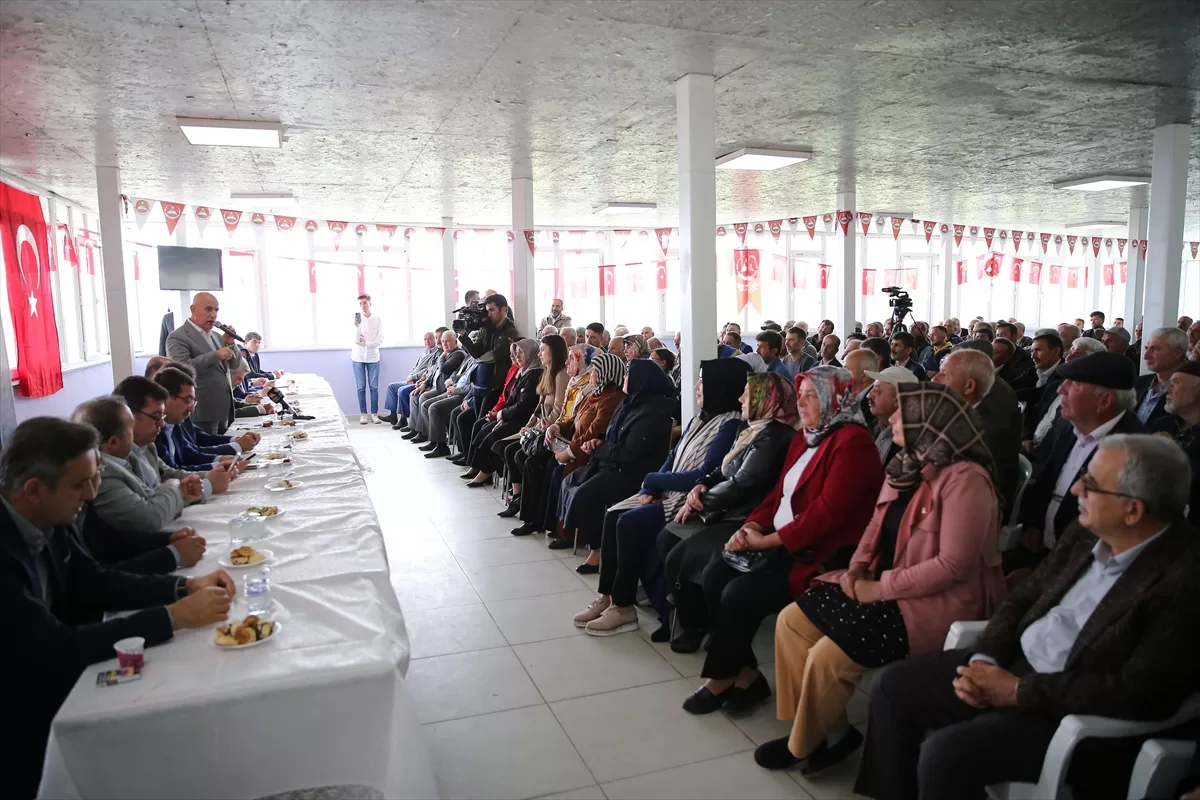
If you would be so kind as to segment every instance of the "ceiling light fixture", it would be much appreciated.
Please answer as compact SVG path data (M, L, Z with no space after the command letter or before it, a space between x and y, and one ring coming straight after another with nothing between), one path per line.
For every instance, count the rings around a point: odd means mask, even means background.
M255 122L231 120L198 119L177 117L176 121L189 144L205 146L226 146L272 148L279 149L282 144L283 125L275 122Z
M1070 230L1123 230L1127 228L1128 223L1124 221L1104 220L1075 223L1065 225L1065 229Z
M729 170L752 170L756 171L773 170L809 160L812 156L811 150L793 149L740 148L717 158L715 168Z
M1089 177L1056 182L1052 185L1054 189L1068 189L1078 191L1087 191L1091 192L1117 189L1140 185L1150 184L1150 177L1113 175L1098 175Z
M654 211L657 207L657 203L631 202L608 202L594 208L594 213L601 214L615 214L636 213L646 211Z
M230 200L237 203L239 208L255 211L259 210L275 212L299 209L299 203L291 191L269 192L245 191L230 191Z

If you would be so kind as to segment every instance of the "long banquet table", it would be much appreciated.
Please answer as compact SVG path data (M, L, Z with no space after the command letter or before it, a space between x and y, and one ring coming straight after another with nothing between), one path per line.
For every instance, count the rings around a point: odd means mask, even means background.
M340 785L371 786L388 798L436 798L437 790L414 710L404 682L410 652L403 617L391 583L381 530L341 414L328 383L317 375L300 374L289 400L317 419L289 428L262 429L255 470L242 474L227 493L186 509L176 526L191 525L209 541L204 560L180 574L199 575L212 572L229 549L229 519L252 505L277 505L284 514L267 522L267 537L253 546L272 550L271 591L280 632L260 645L240 652L216 648L213 628L179 632L172 641L147 650L142 679L117 686L96 687L97 671L116 667L116 660L95 665L84 672L53 722L40 797L253 798L304 788ZM291 443L293 464L267 467L265 454ZM285 492L266 491L265 483L286 474L304 485ZM228 570L240 586L234 615L245 616L241 586L243 570ZM308 433L306 441L288 438L297 429Z

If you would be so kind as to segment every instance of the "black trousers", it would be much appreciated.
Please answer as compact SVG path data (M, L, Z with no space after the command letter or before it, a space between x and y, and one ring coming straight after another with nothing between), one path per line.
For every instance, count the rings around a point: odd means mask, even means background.
M601 546L601 565L598 590L600 594L611 595L614 605L630 606L635 604L638 580L653 566L645 563L653 554L652 543L655 536L665 523L662 502L657 502L622 511L606 511L604 518ZM651 587L646 586L648 594Z
M473 407L468 407L465 411L459 405L451 411L450 423L448 431L448 442L456 446L460 453L465 454L470 442L470 434L477 418Z
M527 458L526 453L522 450L519 439L514 441L506 443L503 453L503 458L505 474L514 485L522 485L524 463Z
M501 419L491 420L485 418L477 421L473 429L472 438L468 453L468 464L481 471L490 474L495 472L503 466L502 455L497 455L492 448L496 443L519 430L519 424L506 422Z
M789 582L792 559L775 559L765 568L757 572L743 573L729 567L718 550L713 556L702 575L702 586L711 623L711 635L708 652L701 675L705 678L728 679L736 677L742 668L756 669L758 664L750 645L763 620L768 616L778 612L793 600Z
M978 710L957 699L952 684L957 668L968 661L971 650L953 650L913 657L885 667L873 681L869 703L869 724L855 791L878 800L974 800L986 797L985 786L1005 782L1037 782L1046 751L1060 720L1011 708ZM1125 798L1129 777L1142 739L1087 739L1076 748L1067 777L1076 797L1094 800Z

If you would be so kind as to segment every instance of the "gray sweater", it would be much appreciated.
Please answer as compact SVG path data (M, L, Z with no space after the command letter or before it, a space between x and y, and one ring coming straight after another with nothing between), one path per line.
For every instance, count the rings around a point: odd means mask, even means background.
M180 480L193 473L168 467L159 457L153 444L142 447L134 447L128 459L120 459L108 454L102 454L101 482L94 504L97 513L106 523L125 530L157 531L163 529L180 515L185 505L177 482L163 483L171 479ZM204 495L205 500L211 493L211 485L205 480Z

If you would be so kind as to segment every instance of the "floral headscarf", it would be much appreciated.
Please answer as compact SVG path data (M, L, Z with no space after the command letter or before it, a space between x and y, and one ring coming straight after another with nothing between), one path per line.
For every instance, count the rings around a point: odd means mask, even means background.
M723 471L771 422L779 422L795 429L798 421L795 391L790 381L776 373L750 374L747 378L748 408L747 427L742 430L731 449L722 462Z
M636 347L637 352L634 358L640 359L643 358L649 358L651 352L644 338L639 334L628 334L623 337L623 346L627 346L631 344Z
M905 445L887 465L886 473L889 484L898 489L908 489L922 482L921 470L928 465L944 466L961 461L972 461L984 467L994 476L994 465L991 453L984 441L982 420L978 412L953 388L941 384L922 383L897 386L899 409L904 430Z
M820 424L815 428L804 428L803 433L809 447L815 447L833 430L846 424L855 424L867 427L855 390L851 373L846 369L827 366L817 366L807 372L797 375L795 379L796 392L798 396L803 381L810 381L819 398L820 408Z

